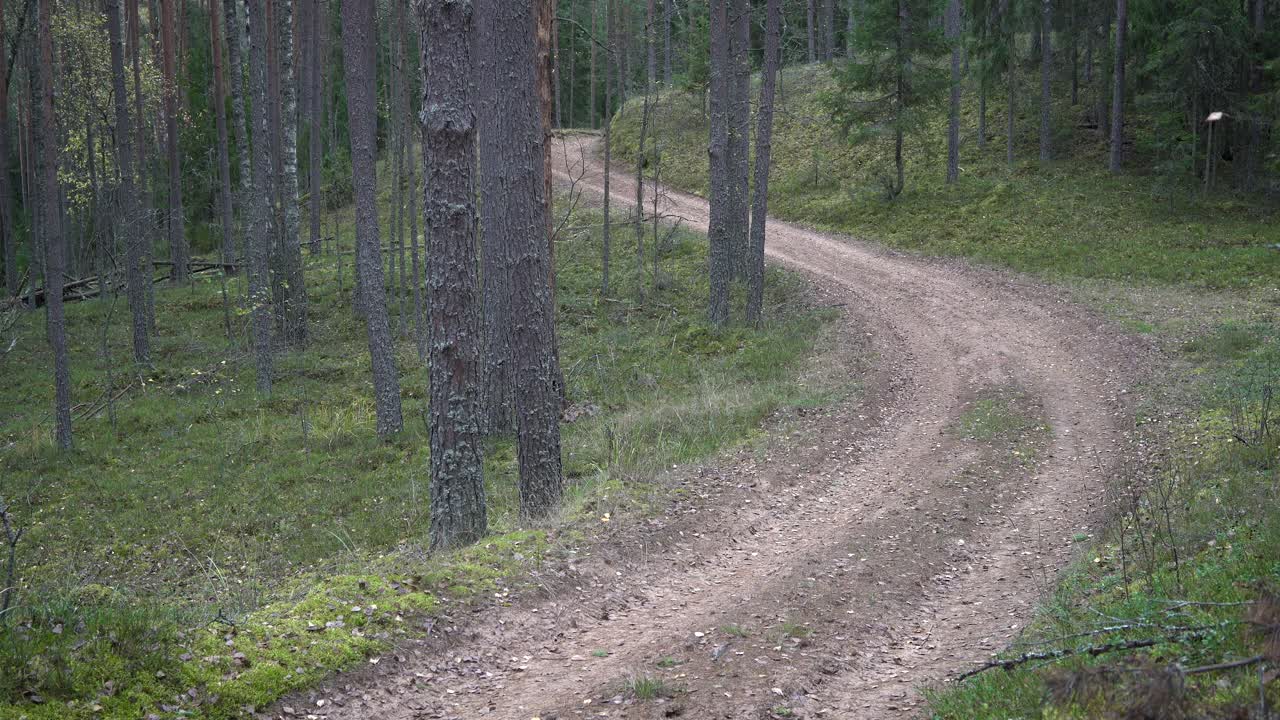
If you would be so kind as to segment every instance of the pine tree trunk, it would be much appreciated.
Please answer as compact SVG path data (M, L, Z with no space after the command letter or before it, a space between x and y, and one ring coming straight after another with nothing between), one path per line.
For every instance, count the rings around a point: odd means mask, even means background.
M766 228L768 205L768 184L770 167L775 85L781 54L780 40L781 32L781 0L767 0L764 63L762 70L757 130L754 176L755 182L750 231L751 251L746 320L751 325L759 324L762 314L764 284Z
M109 40L111 45L111 61L117 162L119 171L119 183L116 200L117 226L124 239L126 254L125 264L127 296L131 313L134 362L143 365L150 363L148 326L146 316L145 285L149 279L143 267L142 243L145 236L141 231L133 164L131 120L129 114L124 65L124 43L122 35L120 0L107 0L106 7Z
M447 0L427 0L419 4L424 95L423 172L429 266L428 303L430 334L430 547L433 552L473 543L487 533L479 388L482 345L479 288L476 260L475 195L476 119L473 77L474 36L471 4Z
M807 20L806 24L807 34L808 62L813 63L817 61L816 40L816 27L817 17L815 5L816 0L807 0ZM709 0L709 2L716 2L716 0Z
M142 49L141 43L142 27L139 14L138 0L126 0L132 60L132 73L134 81L134 109L137 120L137 160L139 184L138 193L141 199L141 208L138 222L143 254L142 263L147 279L145 291L145 306L148 330L153 333L156 328L153 274L153 249L154 211L151 198L146 150L146 116L144 112L145 96L141 77Z
M17 254L18 240L14 233L13 221L12 190L10 179L9 88L11 78L8 72L4 7L0 2L0 62L4 62L0 67L0 241L5 269L4 286L6 296L15 297L20 293Z
M707 318L716 327L726 326L730 319L729 290L733 269L733 262L730 230L733 188L729 160L729 111L731 91L733 84L730 51L729 0L709 0L710 20L710 56L709 221L708 231L710 292ZM810 24L810 36L812 41L812 24Z
M399 382L388 315L378 225L376 165L376 127L375 52L377 41L373 3L346 2L342 4L343 47L356 212L356 249L357 271L361 279L363 308L367 322L374 388L377 434L384 438L403 429Z
M958 181L959 165L961 85L961 11L960 0L948 0L945 19L947 40L951 45L950 69L951 76L948 136L948 154L946 176L946 182L950 184Z
M170 251L170 258L173 263L172 278L174 284L187 284L190 263L189 250L185 234L182 195L180 152L180 140L178 135L177 114L178 91L175 59L177 38L175 30L175 3L180 0L162 0L162 24L163 74L165 79L164 106L168 160L169 195L168 202L167 234Z
M670 89L673 85L673 54L672 31L672 0L663 0L663 23L664 45L664 86Z
M646 96L650 93L657 81L656 36L656 24L655 0L647 0L647 8L645 32L645 38L647 54L647 62L648 80L646 88Z
M63 303L64 274L66 261L62 222L59 216L58 141L55 130L58 126L54 113L54 83L52 75L54 64L50 15L52 0L32 0L36 17L35 37L29 44L28 66L34 112L32 120L33 153L36 164L36 216L44 250L45 280L46 329L53 356L55 396L54 410L56 443L59 448L69 450L73 443L71 420L71 394L67 332Z
M273 245L271 197L271 163L267 47L269 32L266 21L268 0L248 0L248 22L250 30L250 56L248 66L250 99L248 103L252 109L252 181L245 194L249 204L245 209L245 242L248 259L249 303L256 369L256 388L264 396L271 393L273 370L273 310L270 283L270 257Z
M1071 105L1076 106L1079 101L1079 66L1077 14L1077 0L1069 0L1071 4L1070 9L1070 43L1071 71Z
M305 346L308 334L308 299L301 251L297 155L297 132L298 124L297 85L295 81L293 38L293 0L274 0L278 3L275 12L279 82L281 97L281 133L279 139L282 167L280 194L282 204L281 259L285 303L284 314L286 339L295 347Z
M557 0L539 0L536 12L535 50L536 86L542 124L543 190L542 195L545 230L544 240L547 251L547 282L550 290L551 330L550 348L555 360L551 364L555 371L554 383L562 406L567 404L567 392L559 361L558 342L554 338L556 299L554 228L552 221L553 197L553 174L552 137L554 128L559 127L560 100L558 76L558 39Z
M836 0L823 0L825 14L823 23L825 32L824 51L824 59L828 62L834 60L836 31L835 30L835 15L834 11ZM750 11L749 5L746 11Z
M602 261L601 296L606 299L610 293L611 234L611 197L610 184L612 159L611 154L612 86L611 64L614 50L613 15L606 0L605 30L606 34L606 50L603 69L605 82L604 97L604 139L603 217L602 238Z
M482 143L503 165L488 165L484 169L505 192L482 198L482 204L496 203L491 214L486 212L485 243L498 245L510 270L511 303L510 311L521 514L528 518L543 518L558 505L563 489L559 423L561 399L557 385L560 374L555 352L554 309L551 286L551 259L548 247L548 210L545 200L545 124L539 111L539 79L529 60L538 56L535 9L524 3L510 3L499 0L480 0L477 5L477 25L482 72L495 73L506 110L485 126L493 130Z
M311 68L309 75L310 87L308 94L309 106L307 110L309 117L309 179L310 251L312 255L322 252L321 219L323 149L322 145L323 125L323 70L325 59L321 54L321 32L323 12L319 0L303 0L310 3L309 28Z
M232 115L231 119L237 151L239 174L239 183L236 189L235 206L240 208L242 225L247 214L248 195L253 181L252 159L247 132L244 83L244 69L241 43L244 27L240 20L238 6L241 0L224 0L224 23L228 53L229 71L228 85ZM248 255L243 237L235 255L239 259ZM239 272L237 267L230 272Z
M1040 162L1047 162L1051 160L1052 129L1051 124L1051 86L1052 64L1052 0L1042 0L1042 14L1040 30L1042 36L1041 47L1041 87L1040 110Z
M1116 19L1113 96L1112 101L1109 168L1111 172L1118 173L1122 170L1125 84L1126 40L1128 24L1127 0L1116 0Z
M729 224L731 260L734 278L746 281L749 272L750 258L749 224L750 216L749 166L751 65L750 60L750 29L751 9L749 0L734 0L730 10L731 32L731 79L729 115L729 173L731 185L731 213Z
M408 120L401 105L405 92L405 75L403 71L405 58L404 37L396 28L403 28L405 22L403 3L393 0L393 13L390 18L394 26L389 29L391 58L388 70L390 75L388 106L393 131L389 148L390 157L394 158L393 179L393 252L396 262L392 271L397 274L396 283L398 289L392 294L397 306L398 335L401 340L407 337L406 279L405 226L405 160L407 144L406 140Z
M210 47L213 64L213 71L215 122L218 144L218 163L220 187L219 206L223 238L221 258L224 267L222 272L227 272L226 268L234 263L236 259L234 236L231 180L229 156L227 121L225 109L224 84L222 61L222 50L219 38L219 25L221 18L218 9L218 0L210 0ZM227 3L235 0L222 0Z
M594 130L597 126L597 106L596 87L597 79L596 75L597 49L596 33L597 33L598 0L591 0L591 35L589 45L589 127Z
M411 79L415 73L409 73L412 63L405 66L404 104L402 112L407 121L408 133L409 160L407 164L408 184L408 206L410 249L412 268L412 280L413 320L415 343L420 363L427 360L427 329L424 325L425 311L422 287L422 270L420 266L416 163L413 150L415 137L426 141L421 123L412 121L419 114L412 109L426 107L421 101L415 106ZM475 104L474 91L468 90L465 107L472 117L472 134L471 147L474 154L474 122ZM427 37L421 23L426 8L419 8L419 39ZM465 12L467 33L473 32L472 11ZM408 48L407 21L402 27L402 44ZM473 216L472 232L472 265L475 261L474 244L474 220ZM472 157L470 170L472 177L469 184L474 185L474 157ZM480 376L477 371L469 376L475 383ZM421 54L413 59L413 63L420 60ZM404 0L407 7L412 0ZM470 50L467 55L469 61L471 57ZM480 315L477 310L477 323ZM418 74L421 79L426 76ZM471 213L475 213L473 206Z

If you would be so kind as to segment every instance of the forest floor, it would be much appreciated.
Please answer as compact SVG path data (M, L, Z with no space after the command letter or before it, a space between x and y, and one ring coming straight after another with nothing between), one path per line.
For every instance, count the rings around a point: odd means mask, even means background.
M1133 428L1134 382L1153 350L1047 286L958 261L919 259L771 219L767 247L771 261L808 274L829 303L842 308L841 336L831 353L870 353L876 359L859 396L807 415L761 450L737 453L671 482L687 491L665 513L620 530L612 543L542 573L543 588L519 601L452 620L458 630L400 646L392 661L370 666L278 704L272 714L342 718L801 717L898 717L913 714L924 704L918 689L986 661L1015 637L1100 520L1105 483L1115 466L1139 452ZM590 198L604 189L593 137L567 137L558 178ZM695 196L664 189L658 209L665 217L705 228L708 204ZM623 208L635 202L634 180L615 172L610 193Z

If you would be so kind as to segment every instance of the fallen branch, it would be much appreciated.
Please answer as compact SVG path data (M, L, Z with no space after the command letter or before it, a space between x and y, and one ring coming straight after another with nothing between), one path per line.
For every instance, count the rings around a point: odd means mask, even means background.
M1025 653L1017 657L1003 660L993 660L979 667L964 673L955 679L957 683L992 669L1000 668L1007 671L1027 663L1037 661L1055 660L1078 655L1097 656L1113 652L1145 648L1167 643L1202 639L1206 635L1202 630L1169 637L1163 637L1124 641L1078 648L1067 648L1051 651Z
M1228 670L1253 665L1261 662L1266 659L1265 655L1260 654L1252 657L1239 660L1192 668L1182 670L1183 675L1189 675Z

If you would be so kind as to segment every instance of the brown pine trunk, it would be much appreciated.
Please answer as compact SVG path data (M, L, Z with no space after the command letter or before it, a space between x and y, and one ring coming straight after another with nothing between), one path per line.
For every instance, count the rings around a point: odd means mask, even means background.
M17 239L14 233L12 218L12 190L9 171L10 159L9 134L9 88L10 78L8 70L3 2L0 4L0 64L0 107L0 242L3 246L3 261L5 269L4 286L7 296L16 296L20 291L19 284L20 278L17 265Z
M709 271L710 291L708 307L708 320L719 328L729 322L729 288L733 270L730 228L732 209L732 181L730 177L729 148L729 108L733 81L731 76L729 0L710 0L710 78L709 101L710 108L709 149L710 177L708 238L709 242Z
M248 65L250 101L252 112L252 185L246 193L248 205L245 209L245 244L248 257L249 303L256 368L256 388L264 396L271 393L273 374L273 315L270 273L270 258L274 244L271 219L271 166L268 60L267 46L270 34L267 21L269 0L249 0L250 56Z
M560 374L555 348L554 305L550 280L551 262L546 233L549 223L545 193L545 117L539 118L539 72L528 64L531 57L539 60L535 66L545 66L546 58L538 58L538 28L547 26L535 24L535 7L498 0L477 1L479 44L483 80L492 72L495 85L501 88L506 110L482 126L485 173L504 184L506 192L486 194L482 200L485 207L485 244L499 246L510 269L510 311L521 514L529 518L546 517L558 504L563 491L563 481L559 421L561 400L557 385Z
M374 385L378 435L386 437L403 429L399 383L388 316L379 235L376 182L376 125L375 52L377 41L373 3L344 2L342 6L343 48L347 82L348 119L350 131L356 214L356 257L362 292L362 303L367 322Z
M116 200L117 229L124 237L126 253L125 264L127 295L131 313L134 361L144 365L149 363L149 328L147 323L145 286L150 280L148 269L143 266L144 258L142 248L145 236L140 226L133 163L131 119L129 114L124 65L124 51L120 15L120 0L107 0L106 6L109 41L111 45L111 61L117 162L119 171L119 183Z
M1125 83L1126 39L1128 24L1127 0L1117 0L1116 11L1113 100L1112 105L1109 167L1111 172L1118 173L1122 170Z
M34 158L36 162L36 216L45 256L46 274L45 292L46 308L46 329L54 360L55 403L54 408L56 444L65 451L72 447L71 398L67 333L63 304L63 293L66 245L59 211L58 142L55 131L53 68L54 60L50 19L52 0L33 0L37 14L34 40L30 43L28 66L31 77L31 94L34 108L32 127Z
M473 75L474 36L471 4L442 0L427 0L419 4L424 96L423 168L429 266L428 301L430 344L430 549L437 551L470 544L487 534L487 522L483 469L480 394L481 353L479 281L476 264L475 194L476 120Z
M176 68L177 36L175 28L175 4L179 0L162 0L162 21L161 25L164 87L164 109L168 158L168 202L167 235L170 252L170 258L173 263L172 280L174 284L187 284L189 268L189 249L185 235L181 182L182 178L177 119L178 90Z
M222 61L222 50L219 38L219 27L221 18L218 6L219 0L210 0L210 41L213 70L215 121L218 140L218 160L220 187L219 207L221 218L223 241L221 258L225 268L236 263L233 221L233 213L227 123L225 108L224 85ZM236 0L222 0L226 2L233 2Z
M745 316L748 323L754 326L760 322L762 315L768 194L775 87L781 52L781 0L768 0L764 60L761 79L754 174L755 183L752 210L748 295Z

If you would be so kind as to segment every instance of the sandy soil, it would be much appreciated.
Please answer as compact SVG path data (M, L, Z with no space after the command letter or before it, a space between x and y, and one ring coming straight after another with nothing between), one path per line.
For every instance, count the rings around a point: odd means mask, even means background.
M1096 527L1109 467L1130 452L1131 381L1146 349L1043 285L954 262L923 260L770 219L766 248L770 261L804 272L845 316L840 338L847 352L875 357L860 395L800 419L767 453L740 453L683 481L692 498L628 535L626 542L556 571L541 597L456 620L457 631L396 653L397 658L282 703L271 714L389 720L428 718L751 718L790 717L893 718L916 716L924 705L917 688L954 676L1003 647L1027 621L1057 574L1073 558L1073 536ZM1036 462L1010 462L1012 449L964 439L954 428L976 397L1015 386L1049 431L1021 448L1034 450ZM603 176L591 136L563 139L556 178L588 199L601 197ZM702 198L664 189L660 212L705 229L709 209ZM616 173L610 182L615 207L630 208L635 196L634 180ZM636 700L626 683L637 678L660 681L670 697Z

